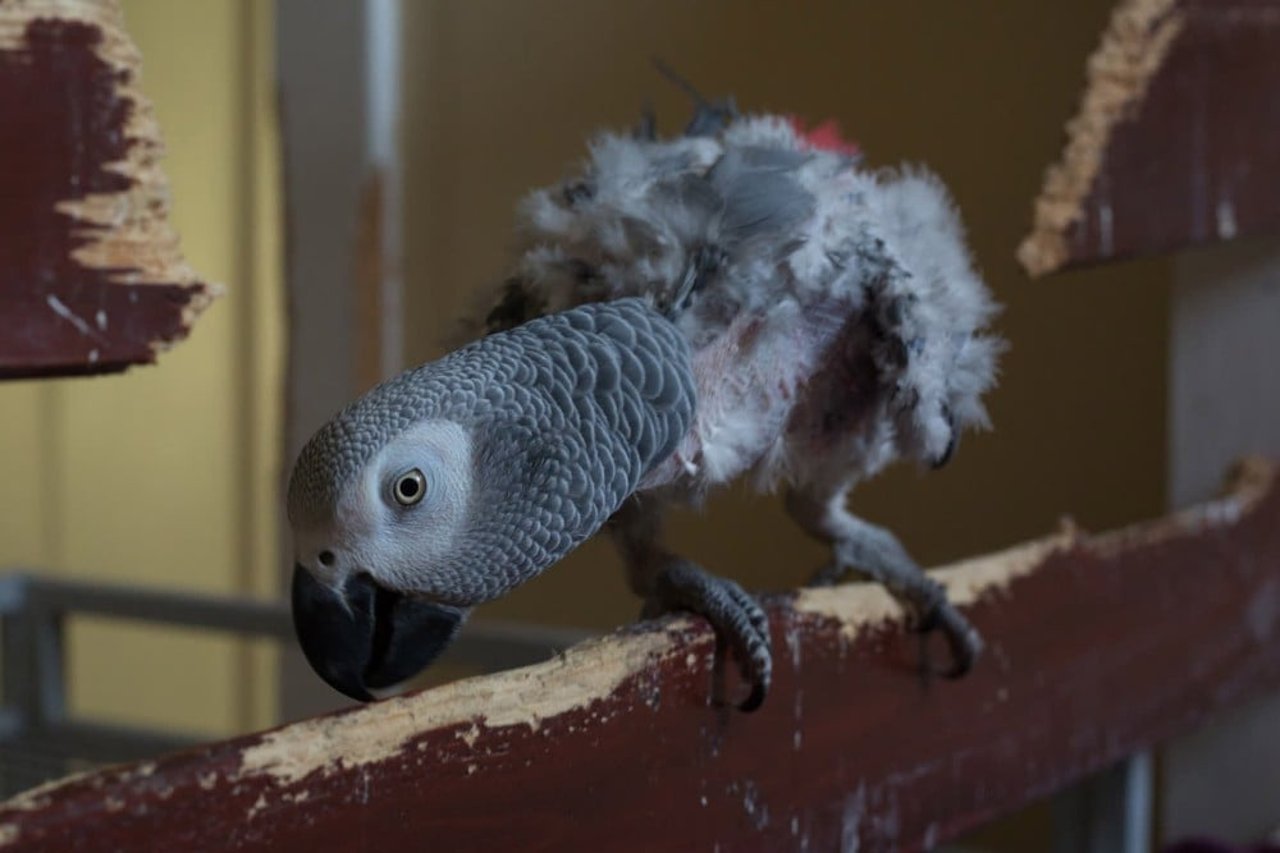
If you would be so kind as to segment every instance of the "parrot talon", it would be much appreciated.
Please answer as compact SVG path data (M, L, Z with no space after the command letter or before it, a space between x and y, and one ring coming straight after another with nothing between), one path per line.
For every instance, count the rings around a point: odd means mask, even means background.
M942 631L947 643L951 658L950 666L940 669L928 668L929 674L948 679L957 679L969 674L983 649L983 643L979 634L954 605L944 597L924 612L914 629L922 638L936 630ZM927 664L927 659L922 659L922 664Z
M803 493L793 492L788 495L787 509L805 530L833 544L833 559L813 574L808 583L812 587L828 587L856 578L880 582L903 606L909 615L909 629L921 637L921 669L926 675L954 679L964 676L972 669L983 647L980 635L948 598L945 587L924 572L889 531L863 521L846 511L843 493L825 501ZM930 665L926 637L935 631L942 631L952 659L946 668L936 669Z
M691 612L702 616L710 622L719 640L727 646L736 660L742 678L751 685L750 694L737 707L744 712L755 711L763 702L770 686L772 669L771 641L767 614L755 599L735 582L712 575L691 563L676 558L670 566L657 575L642 610L642 618L649 619L675 611Z
M763 703L768 691L768 685L764 682L758 682L754 684L748 697L737 706L740 711L746 713L750 713L756 711Z
M925 580L918 597L922 602L912 609L913 616L911 630L921 637L921 669L924 675L952 680L960 678L971 671L984 645L979 634L955 606L948 600L944 586L931 579ZM927 649L927 636L941 630L947 643L951 659L950 665L943 668L934 668L929 661Z

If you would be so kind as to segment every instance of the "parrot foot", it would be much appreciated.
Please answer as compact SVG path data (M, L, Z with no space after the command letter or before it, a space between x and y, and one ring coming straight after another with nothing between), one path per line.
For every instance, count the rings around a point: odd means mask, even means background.
M675 611L688 611L702 616L710 622L716 633L718 643L727 645L736 660L743 679L751 685L750 695L737 707L744 712L754 711L761 705L769 689L772 669L771 642L767 615L756 600L735 582L712 575L690 562L675 558L670 565L655 576L641 614L641 619L651 619Z
M912 571L893 572L895 583L890 584L869 571L834 562L821 567L810 579L807 585L813 587L833 586L854 579L871 578L882 582L904 605L911 617L911 629L922 637L921 668L925 674L955 680L971 671L983 648L980 634L948 598L944 587L912 564ZM951 662L945 667L935 668L930 664L925 641L935 631L941 631L950 652Z
M932 603L926 606L915 620L914 629L922 638L921 667L926 673L949 679L961 678L971 671L983 648L983 643L979 633L947 597L944 588L934 580L928 579L934 590ZM950 651L951 665L937 670L929 665L926 644L928 635L936 630L941 631Z

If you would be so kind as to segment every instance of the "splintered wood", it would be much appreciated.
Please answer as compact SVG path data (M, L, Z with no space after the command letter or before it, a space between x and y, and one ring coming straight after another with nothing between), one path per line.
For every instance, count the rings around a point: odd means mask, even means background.
M1033 228L1018 250L1018 258L1033 277L1073 266L1280 231L1280 196L1271 189L1280 178L1280 148L1272 144L1280 131L1280 16L1272 0L1121 0L1086 69L1087 84L1077 113L1066 125L1067 142L1059 161L1047 170L1042 191L1035 202Z
M547 663L412 694L139 765L91 773L31 791L0 806L0 849L406 849L426 844L443 849L506 850L536 845L550 849L917 849L931 846L1204 721L1211 713L1280 686L1280 490L1273 465L1258 460L1242 466L1224 498L1156 521L1097 536L1074 530L936 571L987 639L988 652L971 675L958 682L922 683L917 670L919 648L896 605L875 585L801 591L768 602L775 649L775 685L762 710L748 716L710 702L717 689L733 693L732 667L716 668L713 636L702 622L680 618L629 629L581 645Z
M213 288L199 282L180 254L177 237L168 221L168 185L159 165L161 145L152 109L136 87L140 58L125 29L117 0L0 0L0 161L5 169L0 205L0 378L109 372L154 360L157 353L186 335L197 316L215 295Z

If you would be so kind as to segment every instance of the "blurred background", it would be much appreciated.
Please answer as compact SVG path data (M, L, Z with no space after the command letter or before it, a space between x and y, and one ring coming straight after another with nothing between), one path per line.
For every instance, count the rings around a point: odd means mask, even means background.
M333 5L256 0L124 0L127 23L144 56L143 91L153 100L166 142L176 224L192 267L228 288L187 340L153 366L106 378L0 385L0 564L47 574L270 599L279 595L288 568L281 544L280 484L297 441L347 398L391 369L439 356L459 316L504 275L514 203L529 189L556 180L583 155L585 139L602 127L630 127L651 103L663 132L681 128L692 106L650 63L659 56L710 96L733 94L742 110L791 112L811 122L834 118L874 164L924 163L941 175L959 202L979 268L1005 308L997 327L1012 343L990 405L995 431L964 438L954 462L938 473L898 468L855 492L854 510L895 530L923 563L935 564L1044 534L1065 514L1095 530L1159 514L1165 509L1166 378L1171 262L1144 260L1030 282L1013 259L1046 165L1056 158L1083 84L1083 65L1106 22L1111 0L1008 0L784 3L653 0L437 0L404 3L392 38L401 57L393 126L398 169L379 176L371 208L333 204L334 233L355 245L379 211L396 218L378 233L398 233L398 306L379 303L374 346L366 365L348 341L333 343L348 372L327 374L325 326L306 326L310 280L297 276L286 294L286 251L307 255L298 231L327 204L323 193L286 196L285 187L322 187L334 177L321 154L290 165L282 127L339 128L364 116L320 113L325 75L342 74L343 59L309 46L338 44L329 16L313 10ZM79 619L68 634L69 701L73 711L102 719L218 737L268 726L315 707L318 682L271 643ZM785 519L777 500L733 489L672 521L674 546L713 569L764 590L794 587L820 563L823 554ZM607 543L593 541L557 568L476 616L603 630L631 620L638 610ZM276 66L284 53L294 76L282 90ZM363 323L359 293L339 314ZM311 74L319 89L290 102ZM360 270L342 267L331 274L358 279Z

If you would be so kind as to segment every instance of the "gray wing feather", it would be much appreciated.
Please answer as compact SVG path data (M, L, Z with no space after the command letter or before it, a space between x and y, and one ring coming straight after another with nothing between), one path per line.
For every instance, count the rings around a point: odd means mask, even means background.
M737 244L757 237L771 235L781 236L793 231L812 214L814 199L796 180L793 174L810 156L803 152L752 146L728 149L707 174L707 180L723 203L722 232L729 244Z

